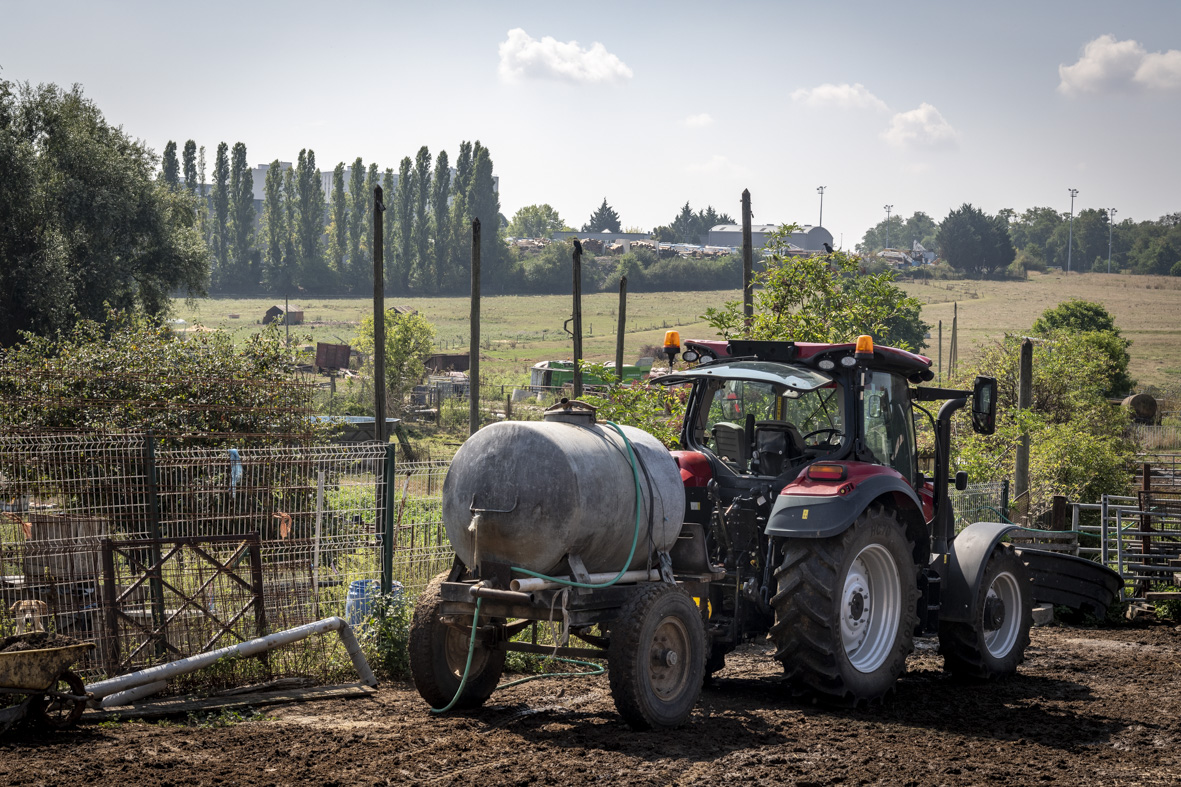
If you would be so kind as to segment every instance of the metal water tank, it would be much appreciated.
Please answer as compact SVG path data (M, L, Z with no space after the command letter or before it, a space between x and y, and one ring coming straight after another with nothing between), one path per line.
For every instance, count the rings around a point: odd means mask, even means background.
M591 573L620 571L631 548L635 526L636 488L626 446L615 428L595 421L594 409L579 402L564 402L549 409L541 422L498 422L479 430L462 445L453 460L443 486L443 518L452 548L469 568L489 560L552 575L569 573L567 555L578 555ZM679 535L684 517L684 492L678 468L667 449L650 434L630 426L622 426L635 454L641 495L640 538L628 570L646 567L651 552L670 550Z

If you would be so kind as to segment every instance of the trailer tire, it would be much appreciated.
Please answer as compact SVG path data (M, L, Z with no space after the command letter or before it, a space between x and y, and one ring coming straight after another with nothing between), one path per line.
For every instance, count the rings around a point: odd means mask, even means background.
M681 589L671 585L655 584L638 591L622 609L619 616L611 625L608 653L609 681L614 702L619 713L633 729L642 730L678 727L688 719L701 693L705 670L706 637L700 611L691 597Z
M423 698L434 708L443 708L451 702L459 688L466 663L471 632L447 624L441 620L441 585L447 578L447 572L435 577L418 598L411 624L409 642L410 669L415 686ZM481 706L495 690L504 669L506 651L487 647L477 640L472 655L471 666L463 692L454 705L453 709L471 709Z
M30 701L27 711L27 717L35 728L46 730L63 730L74 726L81 717L86 707L86 700L66 700L48 695L36 695ZM73 672L65 671L60 675L51 689L58 692L79 696L86 695L85 687L81 678Z
M893 509L874 503L845 531L837 536L821 539L787 539L781 563L775 572L777 593L771 598L776 617L770 632L776 646L776 658L783 663L786 677L794 687L835 702L852 705L878 701L892 690L913 647L913 635L917 621L917 573L912 546Z
M985 680L1013 675L1024 660L1025 651L1030 642L1029 632L1032 625L1031 584L1026 566L1011 547L999 543L990 556L982 576L976 599L976 612L972 623L942 622L939 629L940 652L944 655L944 669L957 678Z

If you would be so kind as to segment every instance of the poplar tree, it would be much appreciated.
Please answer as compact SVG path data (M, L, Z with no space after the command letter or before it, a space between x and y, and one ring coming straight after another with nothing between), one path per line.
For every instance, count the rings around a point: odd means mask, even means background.
M235 288L256 286L259 273L253 252L255 211L253 203L253 177L246 160L247 152L245 144L238 142L232 147L229 196L230 211L232 274L229 281Z
M299 152L296 176L297 204L296 245L299 254L301 282L305 284L323 284L317 280L322 272L322 255L321 240L324 230L325 199L323 190L321 173L316 167L314 151L306 149Z
M365 194L365 172L362 160L359 156L351 166L349 181L349 266L352 282L355 286L362 287L366 281L369 260L363 253L364 227L367 207L373 196Z
M503 290L504 282L503 269L506 257L502 240L502 230L500 224L500 204L493 177L493 167L489 151L477 141L474 145L471 180L468 187L468 212L474 218L479 218L481 222L481 265L494 289Z
M268 288L274 291L287 289L290 282L290 272L288 267L291 261L287 254L290 236L288 231L287 214L283 190L283 174L279 160L270 163L266 176L261 226L264 246L263 275Z
M462 272L469 269L471 250L468 205L468 186L470 182L472 163L472 142L465 141L460 143L456 164L456 171L452 186L452 201L450 212L452 247L451 252L452 256L451 269L457 279L462 280Z
M185 144L183 150L183 174L187 190L192 194L196 194L198 189L196 153L196 145L194 140L190 139Z
M433 258L435 292L443 292L445 279L450 262L451 226L448 210L448 196L450 192L450 176L448 154L444 151L440 151L437 157L431 183L431 207L433 215L433 224L432 228L434 241Z
M165 183L172 188L176 188L179 184L179 163L177 157L177 146L175 141L169 140L166 145L163 153L162 164L162 176Z
M413 239L412 235L415 186L411 159L405 156L400 163L395 201L395 226L397 255L395 263L396 267L395 275L400 281L402 292L409 291L410 273L410 265L413 248Z
M427 146L422 146L416 156L414 177L416 185L414 208L414 269L413 276L415 283L421 286L429 282L430 254L429 242L430 236L427 209L430 193L430 177L431 157Z
M364 221L364 241L363 256L368 260L372 260L374 245L374 229L373 224L374 196L375 190L380 181L377 167L375 163L371 163L366 173L365 186L366 195Z
M330 233L331 245L331 266L338 277L343 281L347 281L346 258L348 247L349 228L348 223L348 209L345 188L344 163L340 162L335 168L333 174L332 213L332 224Z
M384 271L384 283L386 291L391 291L391 285L393 278L395 252L394 248L396 223L395 196L396 185L395 176L392 168L386 168L383 173L382 184L385 209L383 213Z
M214 260L212 279L214 288L223 286L228 274L228 225L229 204L228 185L229 173L228 144L222 141L218 146L216 154L213 175L213 187L211 197L212 215L210 244Z
M291 286L298 281L298 255L296 234L298 211L298 184L295 167L288 167L283 174L283 203L286 220L284 238L284 252L285 268L288 273L287 287Z

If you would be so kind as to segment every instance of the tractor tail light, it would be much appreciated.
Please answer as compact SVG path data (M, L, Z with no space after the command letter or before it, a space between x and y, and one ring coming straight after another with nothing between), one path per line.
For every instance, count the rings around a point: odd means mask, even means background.
M812 480L823 481L842 481L846 479L847 475L847 469L844 465L820 463L815 463L808 467L806 473L807 477Z

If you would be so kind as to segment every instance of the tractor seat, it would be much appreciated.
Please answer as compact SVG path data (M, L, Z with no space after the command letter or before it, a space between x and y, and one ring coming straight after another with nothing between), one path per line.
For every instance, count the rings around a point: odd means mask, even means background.
M744 472L750 460L751 448L744 429L741 425L730 422L719 422L714 425L712 429L715 453L724 460L736 466L739 471Z
M754 457L756 457L758 474L777 476L784 472L791 465L792 461L804 455L804 444L802 436L794 424L786 421L760 421L755 423Z

